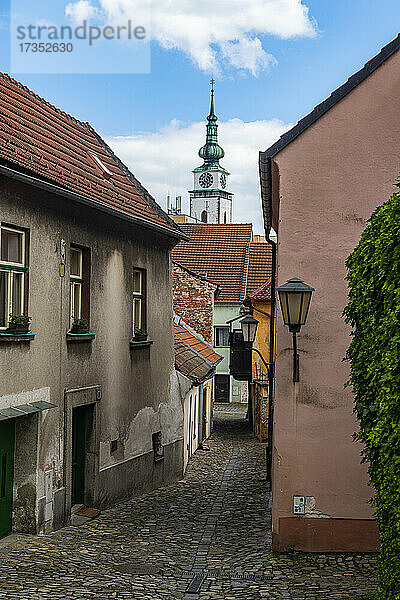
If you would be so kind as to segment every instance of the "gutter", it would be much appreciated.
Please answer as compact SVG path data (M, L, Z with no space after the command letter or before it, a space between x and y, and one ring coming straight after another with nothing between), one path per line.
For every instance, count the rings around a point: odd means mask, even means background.
M275 242L270 239L270 235L272 224L272 158L264 153L260 152L259 166L261 191L264 217L264 224L267 242L271 247L271 309L269 347L269 362L273 365L270 370L268 386L268 427L267 450L266 463L267 461L267 481L272 485L273 432L274 425L275 369L275 334L276 312L276 290L277 268L277 246Z
M46 191L62 197L67 198L78 203L95 209L101 212L131 224L150 229L167 236L180 240L188 241L189 237L180 230L174 231L161 225L155 224L140 218L110 207L100 202L66 189L55 184L49 183L36 177L22 173L11 168L0 165L0 173L7 177Z

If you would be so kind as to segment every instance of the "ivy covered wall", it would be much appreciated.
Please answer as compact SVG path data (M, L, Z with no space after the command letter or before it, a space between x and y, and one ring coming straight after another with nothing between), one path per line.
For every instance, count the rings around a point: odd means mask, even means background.
M378 596L379 600L400 600L400 594L400 193L395 193L387 202L373 213L357 247L347 260L349 292L349 301L345 311L346 321L352 325L353 335L347 355L351 365L351 383L355 396L355 411L360 422L360 432L356 435L365 445L364 460L368 461L370 478L375 490L374 503L376 507L381 543L379 563L379 576L380 582Z

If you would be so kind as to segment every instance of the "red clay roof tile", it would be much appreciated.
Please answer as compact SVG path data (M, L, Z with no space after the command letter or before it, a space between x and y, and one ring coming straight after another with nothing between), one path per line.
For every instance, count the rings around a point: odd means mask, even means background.
M162 210L151 196L113 153L107 145L88 123L82 122L55 107L20 83L3 73L0 73L0 159L33 173L39 177L126 214L137 218L146 223L161 226L174 233L179 232L179 228ZM93 156L93 155L105 166L104 171Z
M174 333L175 363L176 369L196 383L199 383L212 376L215 367L223 358L215 352L213 348L194 334L178 316L174 321Z
M191 239L179 243L174 249L172 253L173 260L195 273L205 273L207 278L221 286L221 293L217 301L242 301L246 296L256 294L254 299L261 300L270 299L270 287L268 283L271 278L271 246L265 242L252 242L252 224L209 224L197 223L195 224L180 224L180 228Z

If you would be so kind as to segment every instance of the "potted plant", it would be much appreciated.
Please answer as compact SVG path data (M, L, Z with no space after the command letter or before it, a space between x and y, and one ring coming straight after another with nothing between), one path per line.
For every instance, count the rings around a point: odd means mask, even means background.
M134 340L135 341L146 341L148 336L147 331L143 329L139 329L135 331Z
M74 320L71 327L70 333L77 334L84 334L88 333L88 323L87 319L83 318L79 318L81 319L74 319Z
M15 334L21 333L19 334L24 334L28 333L31 320L31 317L24 315L14 315L10 314L9 317L8 328L8 332Z

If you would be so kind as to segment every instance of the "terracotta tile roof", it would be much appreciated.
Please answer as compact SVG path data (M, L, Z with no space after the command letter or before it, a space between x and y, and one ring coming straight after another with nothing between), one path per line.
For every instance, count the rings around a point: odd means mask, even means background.
M265 300L269 300L271 295L272 258L271 246L264 242L251 242L249 246L249 251L248 260L249 264L245 290L242 290L242 294L246 295L260 301Z
M271 277L271 250L270 245L264 242L252 242L252 224L209 224L197 223L195 224L181 224L180 228L191 239L179 243L174 249L172 253L173 260L195 273L205 273L206 277L220 286L222 290L217 301L242 301L247 295L256 293L259 300L269 298L270 289L267 283ZM258 288L265 286L263 291Z
M107 145L89 124L80 121L55 107L20 83L3 73L0 73L0 161L7 165L45 180L135 218L145 226L159 226L175 234L181 230L162 210L129 170L113 153Z
M252 224L181 224L181 229L191 240L177 244L172 254L173 259L190 270L197 273L205 273L206 277L218 284L222 288L218 301L240 301L246 251L252 237Z
M175 359L175 366L177 370L197 384L198 384L213 376L215 367L224 358L216 353L214 349L198 336L183 322L181 318L176 316L174 319L174 337Z

